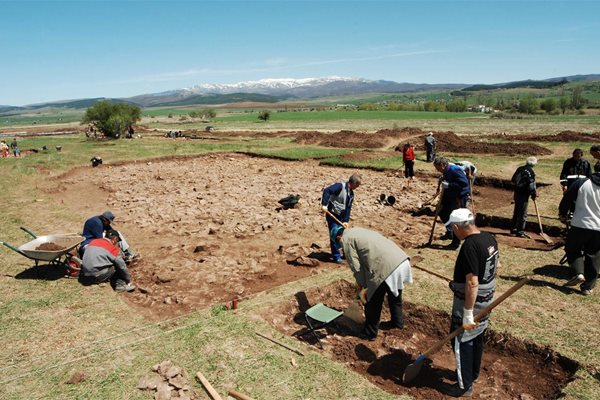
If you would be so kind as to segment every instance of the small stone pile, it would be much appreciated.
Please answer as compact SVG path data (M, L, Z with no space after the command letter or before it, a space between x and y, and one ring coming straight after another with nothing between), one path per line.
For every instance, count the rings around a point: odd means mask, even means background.
M141 378L138 383L137 388L141 390L147 390L154 391L154 400L188 400L199 399L199 397L190 387L188 376L185 370L173 364L169 359L153 366L151 370L158 374L150 376L146 375Z

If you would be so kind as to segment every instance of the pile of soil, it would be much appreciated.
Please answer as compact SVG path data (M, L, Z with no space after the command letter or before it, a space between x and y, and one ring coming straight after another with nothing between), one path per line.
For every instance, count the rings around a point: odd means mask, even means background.
M596 143L600 142L600 132L592 133L586 133L566 130L554 135L515 135L497 134L493 137L510 140L538 141L547 142L583 142Z
M401 330L383 325L376 340L372 342L359 338L357 333L362 327L343 316L338 319L319 333L325 354L354 370L382 389L397 395L409 395L419 399L445 399L449 387L456 383L455 360L449 344L432 357L433 361L425 363L416 379L406 386L401 380L402 373L418 354L429 348L448 333L450 319L448 313L411 303L404 302L404 313L405 328ZM474 387L474 398L515 399L546 399L560 397L561 391L574 376L580 364L549 349L488 328L485 338L485 348L480 376ZM340 281L310 291L297 293L294 298L283 302L264 312L263 317L278 330L313 345L317 342L313 336L307 334L303 314L311 305L322 303L335 309L344 310L355 292L354 285L346 281ZM389 321L389 311L384 307L382 321ZM535 376L535 384L530 380Z
M45 243L40 244L42 245L37 246L35 250L52 251L60 251L65 249L65 247L57 245L57 244L52 242L49 242Z
M491 143L476 141L469 138L463 138L450 131L446 132L435 132L434 135L437 141L437 153L441 153L445 152L456 153L489 154L520 155L545 155L552 154L552 151L536 144L530 144L516 143L512 144L502 143ZM424 144L425 136L423 136L415 148L421 150L425 150Z

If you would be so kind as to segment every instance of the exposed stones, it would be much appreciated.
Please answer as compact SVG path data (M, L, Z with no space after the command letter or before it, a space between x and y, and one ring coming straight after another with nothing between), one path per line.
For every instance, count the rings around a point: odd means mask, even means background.
M201 398L194 391L190 389L189 378L185 370L173 364L171 360L167 360L155 365L150 369L157 374L150 376L142 376L138 382L137 389L144 390L154 391L154 400L189 400Z

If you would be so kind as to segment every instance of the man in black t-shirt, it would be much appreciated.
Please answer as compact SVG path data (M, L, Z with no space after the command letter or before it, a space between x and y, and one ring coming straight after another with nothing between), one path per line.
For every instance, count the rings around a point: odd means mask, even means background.
M453 280L449 285L454 294L451 321L451 332L463 325L466 330L451 341L456 360L458 384L451 389L449 394L456 397L467 397L472 395L473 389L473 384L479 376L484 344L483 334L487 328L489 315L474 323L474 315L478 314L492 302L496 287L496 274L498 266L499 251L497 242L493 236L487 232L481 232L475 224L473 215L469 209L462 208L452 211L446 226L452 228L454 235L463 241L455 265Z

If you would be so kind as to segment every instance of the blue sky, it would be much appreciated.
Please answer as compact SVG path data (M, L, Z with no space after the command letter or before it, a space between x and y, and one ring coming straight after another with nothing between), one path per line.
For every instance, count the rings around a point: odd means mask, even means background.
M304 78L336 75L417 83L492 83L580 74L600 73L600 1L284 1L69 1L0 1L0 105L20 105L59 100L95 97L125 97L187 87L202 83L231 83L268 78Z

